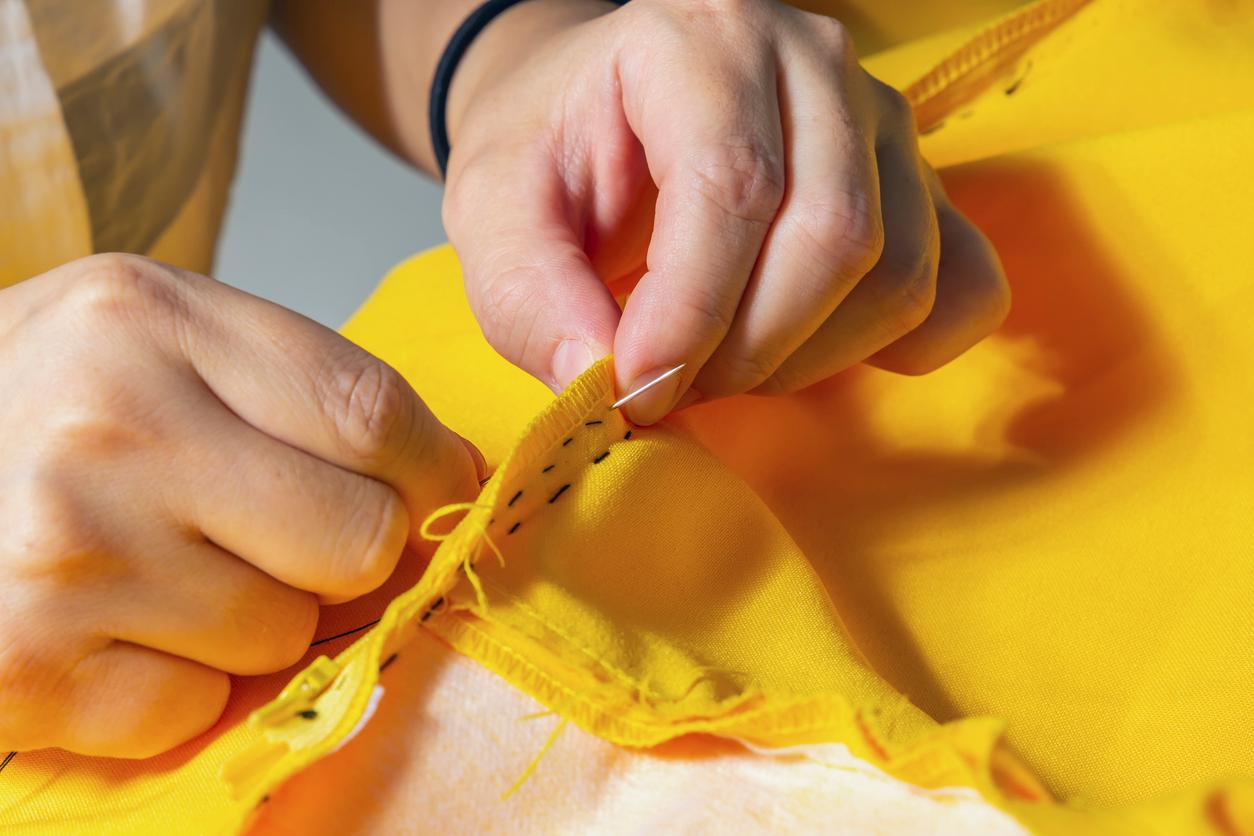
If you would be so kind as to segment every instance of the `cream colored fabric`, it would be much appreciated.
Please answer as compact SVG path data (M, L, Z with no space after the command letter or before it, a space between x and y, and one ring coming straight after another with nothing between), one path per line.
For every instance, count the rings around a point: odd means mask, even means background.
M235 165L240 121L255 40L265 19L268 4L263 0L3 0L0 4L0 195L0 288L96 251L122 251L149 254L186 268L209 273Z

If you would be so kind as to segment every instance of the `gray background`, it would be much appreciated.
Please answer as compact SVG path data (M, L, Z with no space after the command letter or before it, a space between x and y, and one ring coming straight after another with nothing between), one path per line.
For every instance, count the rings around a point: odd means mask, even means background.
M441 188L389 154L335 109L271 33L263 36L257 56L242 142L241 161L218 253L216 277L335 327L350 315L390 267L411 254L445 240L440 220Z

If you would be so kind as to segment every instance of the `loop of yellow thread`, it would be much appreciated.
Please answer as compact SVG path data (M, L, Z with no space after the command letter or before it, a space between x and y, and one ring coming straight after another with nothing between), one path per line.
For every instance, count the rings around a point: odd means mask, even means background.
M540 762L553 746L561 733L570 722L564 717L555 727L537 754L518 779L501 797L502 802L506 800L514 794L534 773Z
M434 541L442 541L448 538L453 533L435 534L430 529L433 524L443 518L457 512L469 511L477 507L488 507L472 502L461 502L443 506L430 513L421 526L419 532L423 539Z

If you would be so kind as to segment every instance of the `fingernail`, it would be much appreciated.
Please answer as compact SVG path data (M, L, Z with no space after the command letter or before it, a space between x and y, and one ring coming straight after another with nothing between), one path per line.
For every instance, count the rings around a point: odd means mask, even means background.
M487 473L487 465L485 457L475 444L459 434L454 433L463 444L470 455L475 465L477 481L481 483L486 479Z
M580 340L572 339L562 340L554 353L553 364L554 391L559 392L585 371L595 362L596 358L589 346Z
M683 376L682 373L675 375L632 399L623 407L630 419L635 423L645 425L656 423L669 413L678 399ZM668 367L653 370L637 377L626 390L631 392L657 379L674 367Z

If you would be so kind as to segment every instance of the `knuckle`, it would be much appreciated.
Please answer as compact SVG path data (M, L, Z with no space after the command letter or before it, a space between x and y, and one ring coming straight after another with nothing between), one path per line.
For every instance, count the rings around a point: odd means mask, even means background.
M401 450L413 417L413 394L406 380L396 371L385 363L354 347L349 359L333 363L328 373L323 396L324 408L338 431L340 440L347 452L358 460L385 465Z
M254 590L242 592L226 603L224 613L228 626L228 635L249 637L247 646L240 648L240 660L234 673L245 675L268 673L286 668L298 661L308 649L316 627L319 611L316 597L306 592L284 587L276 595L272 589L267 590L268 594L260 595Z
M766 396L778 396L792 394L808 386L810 381L803 380L790 363L786 363L776 370L753 390L754 394Z
M70 686L63 661L28 638L30 632L13 623L5 633L8 637L0 648L0 750L22 750L46 747L57 743L56 732L68 704Z
M80 260L67 292L69 301L82 313L94 319L133 319L137 316L170 314L182 309L182 295L178 280L170 268L144 257L120 253L105 253L90 256Z
M779 366L775 358L760 350L746 350L713 359L709 362L695 385L706 398L726 397L754 390L772 378Z
M816 36L819 40L835 58L842 62L856 57L856 52L852 34L846 26L838 20L826 15L808 13L807 17Z
M408 538L410 517L400 496L382 483L362 479L362 496L352 517L341 535L341 542L336 550L337 564L336 576L332 578L333 593L349 597L356 597L374 590L387 580L393 571Z
M847 280L857 280L878 262L883 251L884 235L882 220L878 214L870 211L865 197L851 196L845 199L813 203L804 209L798 222L798 228L813 254L813 258L822 266L825 275Z
M899 90L878 80L872 78L873 86L882 111L895 124L912 126L914 122L914 111L909 99Z
M727 333L734 321L736 309L739 299L734 296L729 298L712 283L695 283L688 291L674 300L674 321L690 324L689 332L721 335Z
M526 313L530 308L527 301L531 294L531 271L527 268L515 267L506 269L489 278L486 272L480 274L475 284L477 291L474 295L477 303L479 321L489 342L500 352L519 342L517 336L519 332L529 330L531 317Z
M904 256L899 253L894 255L888 275L884 277L883 300L883 316L887 327L894 337L912 331L924 322L932 311L936 295L937 260L933 248L919 248Z
M54 595L59 590L105 582L125 575L125 567L109 550L98 518L66 484L74 481L50 472L30 474L9 488L13 506L23 509L16 519L9 520L0 539L7 574L22 584L28 595L36 597L40 589Z
M696 191L726 214L751 223L766 224L773 219L782 201L785 190L785 168L779 153L767 150L760 142L725 143L709 152L692 166L692 175Z

